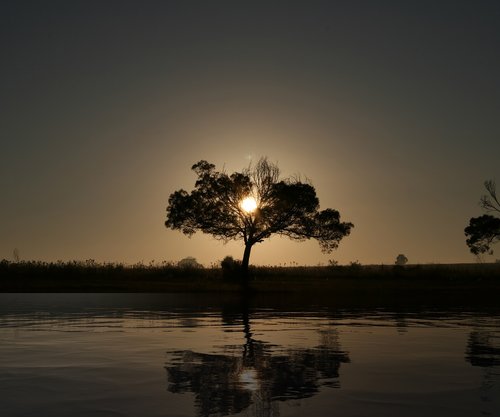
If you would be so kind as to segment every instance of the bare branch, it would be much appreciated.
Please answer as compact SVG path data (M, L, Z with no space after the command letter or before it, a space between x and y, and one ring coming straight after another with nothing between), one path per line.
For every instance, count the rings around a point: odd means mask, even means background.
M483 195L480 199L480 206L488 212L500 212L500 203L497 197L496 190L496 183L492 180L488 180L483 183L489 195Z

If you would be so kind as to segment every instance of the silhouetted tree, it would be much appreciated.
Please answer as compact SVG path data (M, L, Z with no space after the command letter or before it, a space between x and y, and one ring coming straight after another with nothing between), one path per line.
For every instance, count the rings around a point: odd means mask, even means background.
M187 257L182 259L177 263L178 267L186 269L194 269L203 268L203 265L197 262L196 258L192 257Z
M500 219L489 215L483 215L476 218L471 218L470 221L469 226L465 228L465 233L468 238L467 238L466 242L473 254L478 255L485 253L492 254L493 252L490 246L500 240Z
M473 254L478 255L486 253L490 254L494 253L490 246L500 241L500 218L488 214L471 218L468 225L464 231L467 238L466 243ZM488 180L484 184L488 194L483 195L480 200L480 204L485 211L495 213L500 213L500 204L496 192L496 187L494 181Z
M408 262L408 258L403 254L399 254L396 259L395 264L399 266L403 266L404 265Z
M241 261L237 260L236 260L231 256L226 256L220 263L221 269L222 267L223 276L226 278L233 278L236 276L238 276L241 270Z
M496 194L496 183L492 180L488 180L483 183L487 191L487 194L483 195L480 200L480 205L488 212L493 212L500 213L500 203Z
M236 172L230 175L215 170L215 166L205 161L197 162L192 168L198 177L194 190L190 193L182 189L170 194L165 225L170 228L180 230L187 235L191 235L198 231L211 235L215 238L224 241L243 239L245 245L241 267L243 276L247 276L251 248L256 243L260 242L274 234L284 236L300 241L312 238L318 241L323 251L329 253L337 247L341 239L349 234L353 224L345 222L341 222L339 212L333 209L319 210L319 203L314 187L295 178L280 179L279 168L262 157L256 165L240 173Z

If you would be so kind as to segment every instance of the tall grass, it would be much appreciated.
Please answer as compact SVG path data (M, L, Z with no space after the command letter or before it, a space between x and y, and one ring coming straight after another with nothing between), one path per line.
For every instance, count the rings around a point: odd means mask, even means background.
M5 292L52 291L127 291L131 292L180 291L237 291L241 281L237 269L226 270L215 266L208 268L181 268L169 262L127 265L119 263L99 263L93 260L64 262L49 262L31 261L11 262L3 259L0 263L0 291ZM363 266L357 263L346 266L301 266L283 267L279 266L251 267L250 274L252 288L259 291L361 291L416 290L482 288L497 291L500 287L500 264L439 264L398 266L392 265L371 265Z

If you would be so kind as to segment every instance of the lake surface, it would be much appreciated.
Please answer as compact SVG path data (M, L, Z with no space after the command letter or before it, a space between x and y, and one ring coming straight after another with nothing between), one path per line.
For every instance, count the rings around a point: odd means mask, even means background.
M437 308L339 307L334 305L316 305L314 301L287 303L286 295L265 300L235 296L163 294L0 294L0 407L2 416L227 416L441 416L500 416L500 310L457 307Z

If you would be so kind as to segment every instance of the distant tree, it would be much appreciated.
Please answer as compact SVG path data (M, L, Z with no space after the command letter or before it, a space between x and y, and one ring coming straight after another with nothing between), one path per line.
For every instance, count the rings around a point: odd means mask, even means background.
M465 233L467 237L466 243L469 247L471 252L476 255L486 254L493 254L493 251L490 246L496 243L500 240L500 219L490 215L482 215L482 216L470 219L469 225L465 229Z
M233 270L238 269L241 265L241 261L236 260L231 256L227 255L220 263L221 267L224 270Z
M196 258L192 257L188 257L181 259L178 263L178 267L183 268L202 268L202 266L201 264L197 262Z
M484 194L480 199L480 204L483 209L488 212L500 213L500 202L498 199L496 192L496 183L492 180L488 180L483 183L487 191L487 194Z
M18 263L20 260L20 252L18 248L14 248L13 253L13 257L15 262Z
M222 267L223 277L228 278L233 278L236 276L238 276L241 271L241 262L240 260L236 260L231 256L226 256L220 263L221 269Z
M353 225L347 222L341 222L339 212L333 209L319 210L319 203L314 187L295 178L280 179L280 169L265 158L261 158L256 165L241 172L230 174L216 171L214 165L202 160L191 167L198 177L194 190L189 193L182 189L170 194L167 210L166 227L180 231L190 236L197 231L211 235L216 239L225 241L242 239L245 245L241 267L243 277L247 276L250 255L253 245L260 242L274 234L288 237L294 240L316 239L324 252L328 253L337 248L341 239L349 234Z
M404 265L408 262L408 258L403 254L399 254L396 259L395 264L399 266L403 266Z
M466 243L472 253L476 255L486 254L493 254L492 245L500 241L500 218L499 218L488 213L478 217L474 217L470 219L469 224L464 231L467 238ZM500 203L496 193L496 186L494 181L490 180L484 182L487 193L480 198L480 206L487 212L496 214L500 212Z

